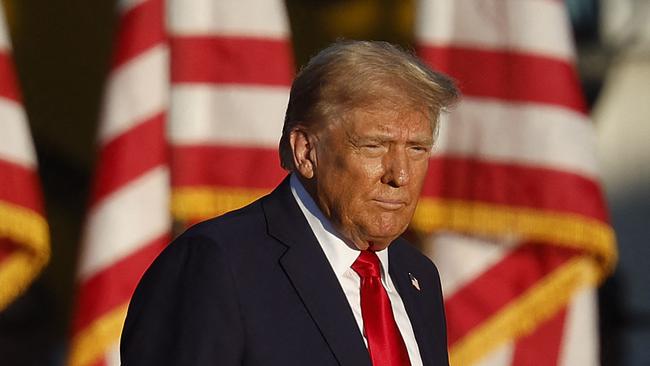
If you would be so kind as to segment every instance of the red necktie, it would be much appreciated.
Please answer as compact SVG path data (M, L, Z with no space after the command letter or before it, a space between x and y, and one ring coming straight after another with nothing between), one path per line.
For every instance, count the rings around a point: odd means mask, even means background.
M389 298L381 282L380 271L380 260L373 251L362 251L351 267L361 278L361 306L363 322L368 343L368 347L373 366L408 366L410 362L404 341L400 333L394 318Z

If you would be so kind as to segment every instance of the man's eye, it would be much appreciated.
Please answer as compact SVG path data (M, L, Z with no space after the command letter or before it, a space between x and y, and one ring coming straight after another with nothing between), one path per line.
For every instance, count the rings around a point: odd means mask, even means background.
M362 146L364 147L363 148L369 149L373 150L371 149L379 149L383 146L376 144L367 144Z
M361 146L361 151L363 151L365 155L372 156L377 156L382 155L386 148L384 145L378 144L364 144L362 145Z
M431 149L425 146L413 146L409 148L413 153L420 154L430 153L429 152L430 150Z

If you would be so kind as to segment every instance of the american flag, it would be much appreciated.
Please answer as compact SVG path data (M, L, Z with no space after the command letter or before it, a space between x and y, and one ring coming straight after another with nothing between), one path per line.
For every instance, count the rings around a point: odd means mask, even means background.
M432 233L424 248L440 267L445 297L451 364L459 365L598 365L598 343L595 286L614 266L616 255L615 244L600 186L594 148L594 128L588 116L573 63L574 53L567 13L563 2L547 0L424 0L419 2L416 32L419 55L434 67L455 77L464 95L462 102L443 120L436 155L431 159L430 172L413 224L416 230Z
M23 107L11 53L11 43L5 20L2 4L0 4L0 311L4 310L11 302L25 290L49 260L50 251L49 242L49 229L44 215L43 200L37 169L36 153L32 141L26 115Z
M168 71L168 49L164 28L164 0L129 0L120 2L118 10L119 24L114 41L113 59L106 86L98 137L99 155L93 190L86 222L77 277L77 292L68 365L119 365L119 340L129 301L137 283L145 270L170 239L171 229L168 150L165 135L165 123L168 107L169 82Z
M192 222L221 214L244 205L273 189L287 173L280 168L277 148L293 74L293 65L288 23L284 2L280 0L211 1L205 0L172 1L170 11L171 76L172 88L169 137L172 145L172 208L175 218L183 222Z
M201 0L184 1L128 0L119 4L119 29L115 39L113 65L107 83L99 139L101 149L79 268L79 285L69 360L69 365L119 365L119 339L130 297L143 272L168 241L172 232L172 217L185 225L237 208L272 189L285 174L280 168L276 152L293 71L288 25L283 2L278 0L215 1Z

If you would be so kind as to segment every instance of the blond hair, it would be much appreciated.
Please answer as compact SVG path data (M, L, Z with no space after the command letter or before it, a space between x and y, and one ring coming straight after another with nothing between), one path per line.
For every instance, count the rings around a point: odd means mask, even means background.
M429 115L435 132L437 128L439 112L452 104L458 98L459 93L451 79L443 74L432 70L415 56L387 42L375 41L339 41L322 50L299 72L292 85L279 147L281 166L289 171L294 168L289 136L296 127L311 128L343 118L347 112L353 109L380 103L419 110Z

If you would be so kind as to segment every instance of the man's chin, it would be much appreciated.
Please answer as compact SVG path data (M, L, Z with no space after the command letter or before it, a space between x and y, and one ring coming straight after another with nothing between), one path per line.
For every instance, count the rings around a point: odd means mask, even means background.
M368 241L370 244L368 249L374 251L378 251L386 249L395 239L401 235L402 231L393 231L389 232L383 232L379 235L374 235L370 236Z
M358 225L355 230L340 230L341 233L348 238L349 242L360 250L367 250L378 251L386 249L390 244L406 230L407 225L400 226L394 225L379 227L371 225Z
M380 251L385 250L390 244L390 242L372 242L368 249L369 250L377 252Z
M352 244L359 250L367 250L378 251L386 249L390 244L396 237L392 236L388 237L380 236L371 236L365 235L356 240L351 240Z

